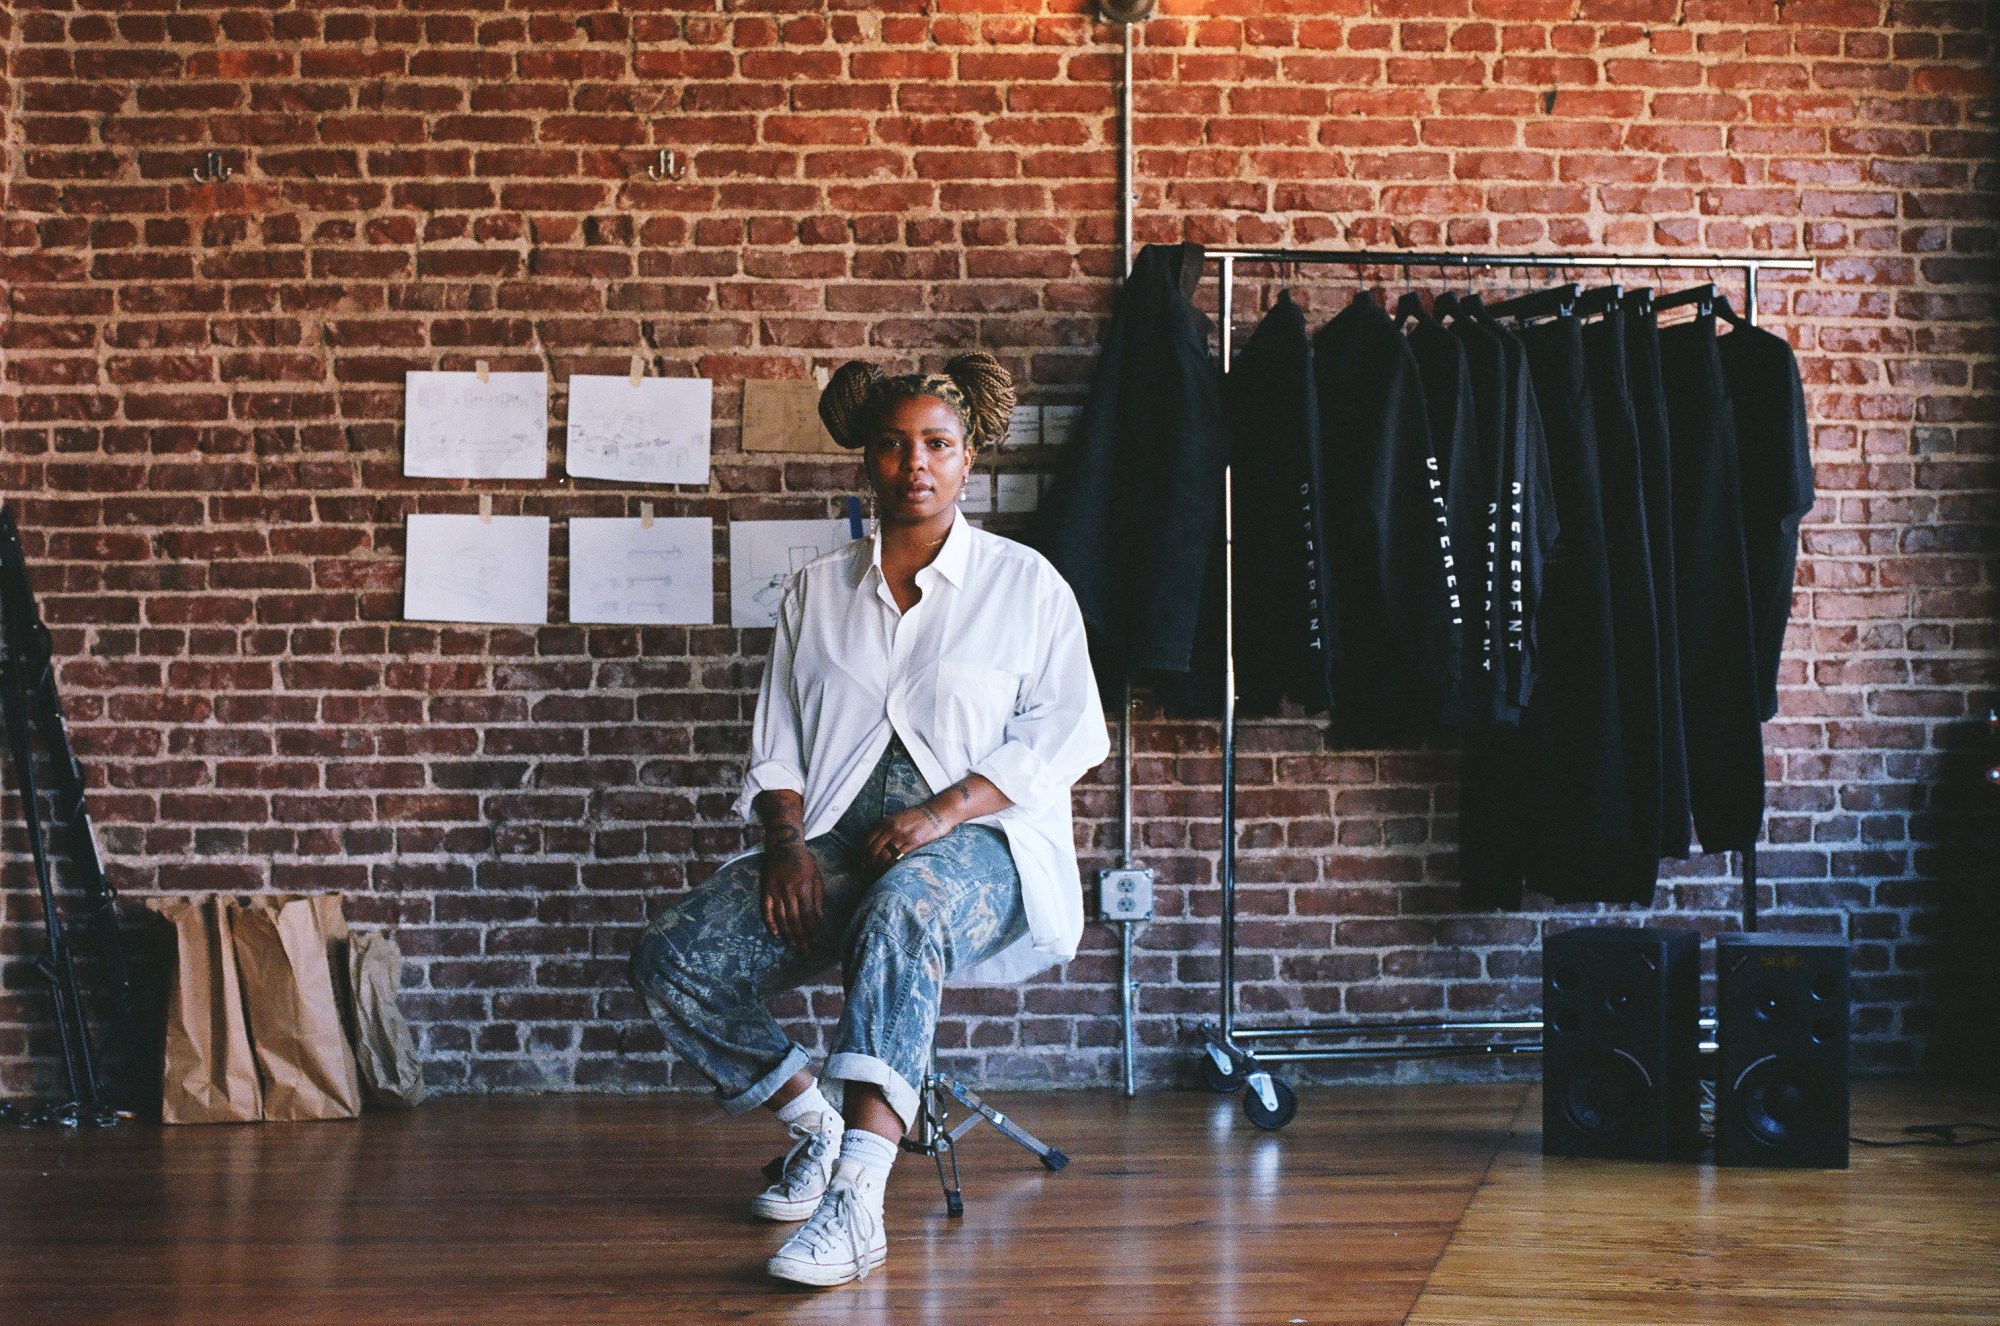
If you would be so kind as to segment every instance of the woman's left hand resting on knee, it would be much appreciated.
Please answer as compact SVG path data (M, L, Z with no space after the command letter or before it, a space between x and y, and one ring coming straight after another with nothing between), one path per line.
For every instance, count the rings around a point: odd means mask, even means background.
M1014 803L984 776L973 774L918 805L885 817L862 842L862 853L879 874L886 871L904 856L940 838L964 822L1008 810Z

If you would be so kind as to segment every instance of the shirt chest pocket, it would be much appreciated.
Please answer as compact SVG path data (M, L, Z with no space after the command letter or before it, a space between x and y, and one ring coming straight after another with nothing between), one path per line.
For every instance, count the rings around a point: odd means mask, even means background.
M1004 744L1006 725L1014 713L1021 681L1016 673L966 662L942 661L937 665L933 718L939 738L964 748L975 761Z

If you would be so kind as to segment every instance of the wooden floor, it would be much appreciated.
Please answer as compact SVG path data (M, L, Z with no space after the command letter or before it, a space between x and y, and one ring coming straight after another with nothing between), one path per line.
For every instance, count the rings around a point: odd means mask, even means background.
M2000 1150L1858 1152L1848 1173L1768 1173L1543 1160L1534 1090L1510 1086L1306 1089L1298 1120L1278 1135L1250 1128L1231 1097L1062 1093L997 1097L995 1102L1074 1157L1054 1176L985 1127L964 1141L968 1206L962 1221L945 1218L927 1161L906 1157L890 1189L890 1262L864 1283L826 1292L788 1290L763 1279L760 1264L784 1232L747 1218L743 1205L780 1138L769 1119L726 1120L697 1098L446 1100L353 1124L0 1133L0 1322L131 1323L659 1323L721 1321L924 1323L1355 1323L2000 1321ZM1857 1095L1856 1128L1884 1131L1901 1122L2000 1117L2000 1098L1871 1082Z

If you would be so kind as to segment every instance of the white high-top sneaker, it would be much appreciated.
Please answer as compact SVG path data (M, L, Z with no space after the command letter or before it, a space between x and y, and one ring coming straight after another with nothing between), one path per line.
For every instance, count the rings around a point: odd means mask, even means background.
M829 1287L864 1278L886 1260L886 1234L881 1216L857 1189L853 1170L837 1170L821 1202L808 1220L767 1262L767 1272L773 1277L813 1287Z
M827 1114L788 1126L788 1132L797 1140L785 1157L779 1179L752 1200L752 1212L761 1219L779 1222L805 1220L817 1207L828 1186L837 1159L844 1126L839 1115Z

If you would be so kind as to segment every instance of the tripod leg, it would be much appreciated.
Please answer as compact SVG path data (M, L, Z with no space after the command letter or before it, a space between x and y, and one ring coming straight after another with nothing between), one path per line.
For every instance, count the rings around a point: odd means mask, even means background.
M946 1202L947 1217L963 1217L962 1191L955 1142L949 1132L941 1132L933 1149L932 1154ZM949 1159L949 1174L945 1166Z
M1068 1165L1069 1159L1063 1152L1047 1145L1014 1123L1003 1114L985 1103L967 1087L951 1078L939 1078L940 1085L963 1104L991 1124L1006 1137L1035 1154L1050 1171L1060 1171Z

